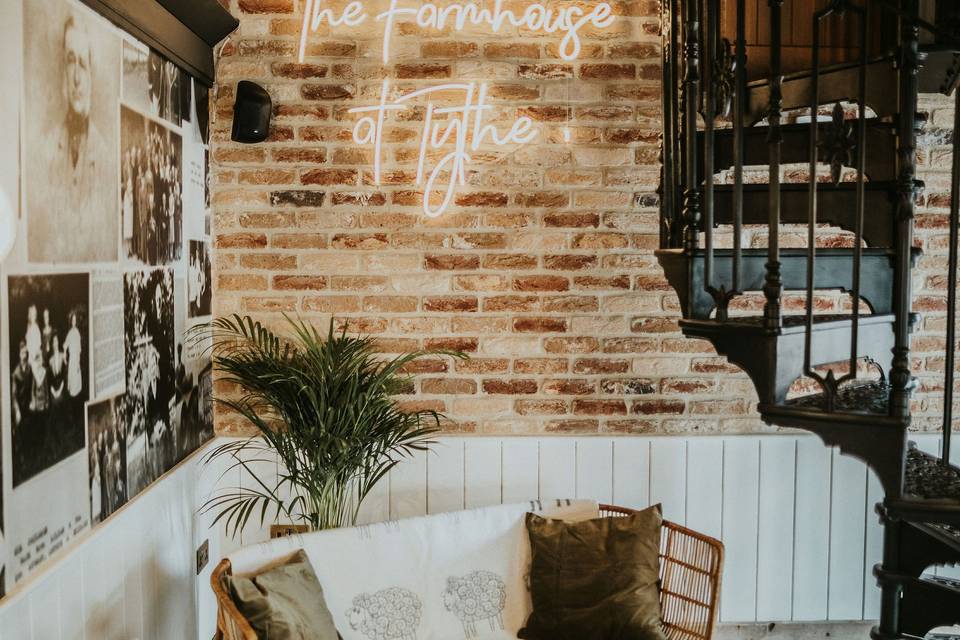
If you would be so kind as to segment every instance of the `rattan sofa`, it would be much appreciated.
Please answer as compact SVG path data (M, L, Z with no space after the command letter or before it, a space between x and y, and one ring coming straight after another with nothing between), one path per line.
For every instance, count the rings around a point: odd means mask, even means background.
M669 640L711 640L715 626L723 556L723 544L718 540L671 522L664 520L661 538L660 593L661 609L665 633ZM232 573L230 559L224 559L215 567L210 581L218 604L216 640L257 640L256 634L238 610L224 587L223 577ZM620 517L631 515L634 510L610 505L600 505L601 516Z

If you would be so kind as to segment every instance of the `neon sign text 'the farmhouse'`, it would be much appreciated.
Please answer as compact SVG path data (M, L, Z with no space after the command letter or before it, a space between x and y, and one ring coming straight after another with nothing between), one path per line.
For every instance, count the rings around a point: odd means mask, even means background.
M381 185L382 165L382 136L387 113L409 109L411 100L421 98L427 101L420 139L416 183L424 186L423 211L429 217L439 217L452 202L456 186L466 184L466 168L472 161L470 153L485 145L497 147L528 144L538 136L532 118L520 116L502 133L492 124L483 122L493 108L486 103L487 84L474 82L441 84L412 91L396 97L391 96L389 80L383 80L379 104L350 108L350 113L363 114L355 123L352 134L355 144L374 146L374 182ZM559 57L568 61L576 59L581 51L580 30L587 26L597 29L609 27L614 21L612 6L601 1L588 10L577 5L552 9L539 2L530 3L522 13L503 8L503 0L495 0L491 9L472 2L446 4L442 7L432 2L424 2L415 7L400 6L400 0L390 0L389 7L373 19L383 24L382 60L388 64L390 57L390 41L396 19L413 19L418 27L436 29L451 28L456 31L486 26L495 34L505 26L547 34L562 34L558 47ZM309 35L318 31L324 22L333 27L358 27L370 16L361 1L353 0L338 13L322 6L321 0L306 0L299 49L299 61L304 63ZM426 168L426 159L441 148L452 146L452 150L438 159L432 169ZM439 206L431 206L431 193L443 194ZM463 100L450 107L451 95L463 95ZM438 183L446 175L446 184ZM443 100L440 107L434 100Z

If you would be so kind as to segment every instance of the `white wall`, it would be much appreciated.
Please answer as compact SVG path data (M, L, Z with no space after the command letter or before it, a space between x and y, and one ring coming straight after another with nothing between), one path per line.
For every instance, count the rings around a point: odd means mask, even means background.
M195 454L163 477L102 525L83 535L78 543L64 550L36 575L19 584L0 604L0 640L181 640L198 637L195 550L199 542L212 533L206 528L196 529L195 507L200 491L199 454ZM212 632L200 637L210 640Z

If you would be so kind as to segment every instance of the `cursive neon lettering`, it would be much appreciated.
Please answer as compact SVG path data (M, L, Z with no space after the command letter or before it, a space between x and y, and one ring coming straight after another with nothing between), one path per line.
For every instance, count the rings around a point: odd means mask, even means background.
M421 132L417 165L416 184L424 186L423 212L429 217L436 217L442 214L452 202L457 185L466 185L467 167L473 162L469 151L475 151L484 144L500 147L526 144L534 140L538 133L531 118L524 116L516 119L505 133L501 134L494 124L484 122L484 115L493 108L486 103L488 88L486 83L451 83L418 89L388 101L389 81L383 80L380 100L377 105L350 108L349 113L365 114L353 126L353 141L359 145L374 145L374 183L381 184L382 135L386 112L407 109L407 103L423 97L427 102ZM444 94L449 92L462 92L463 99L460 104L439 107L433 102L434 94ZM427 159L431 152L451 146L452 150L443 155L428 172ZM430 203L430 194L442 189L443 199L436 207ZM448 173L445 186L439 181ZM438 121L435 115L448 116Z
M525 28L531 31L547 33L563 32L559 53L564 60L575 60L581 49L579 31L588 24L600 30L611 25L614 18L611 5L606 2L597 3L587 13L580 6L568 6L554 9L541 2L530 3L521 15L503 7L503 0L496 0L492 9L485 8L475 2L449 3L441 7L433 2L423 2L418 7L400 6L401 0L390 0L388 8L375 16L375 20L384 23L382 42L382 57L384 64L390 60L390 43L397 18L410 15L420 28L443 29L449 25L456 31L487 24L493 34L499 32L505 24L518 28ZM299 49L299 62L304 62L309 34L316 33L324 22L332 26L356 26L364 22L368 15L361 0L350 1L338 17L331 8L321 8L322 0L306 0Z

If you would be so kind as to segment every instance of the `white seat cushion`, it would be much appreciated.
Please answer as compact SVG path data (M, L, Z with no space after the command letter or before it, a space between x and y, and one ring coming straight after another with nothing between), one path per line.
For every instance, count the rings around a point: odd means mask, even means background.
M530 554L529 541L523 524L524 514L532 510L545 516L574 520L598 517L598 504L590 501L553 501L489 507L288 537L241 549L229 556L235 573L250 573L303 547L321 583L336 624L345 640L455 640L459 638L494 639L514 638L532 609L526 583Z

